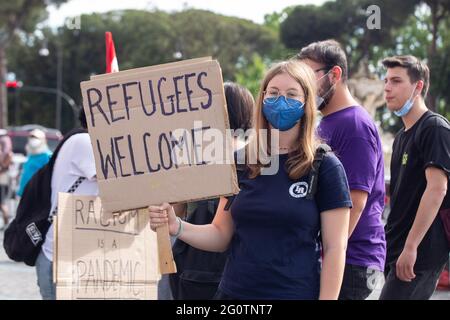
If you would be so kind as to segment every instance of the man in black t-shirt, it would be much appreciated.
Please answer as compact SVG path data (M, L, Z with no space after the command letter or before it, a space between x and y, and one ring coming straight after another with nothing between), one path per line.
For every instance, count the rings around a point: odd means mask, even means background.
M387 255L385 272L386 282L381 293L380 299L429 299L434 292L439 276L449 257L449 249L442 221L437 213L441 210L450 207L450 197L447 191L450 172L450 127L447 121L428 110L424 101L429 85L429 69L423 62L412 56L395 56L383 60L383 64L387 69L385 81L385 92L387 107L403 120L404 126L397 134L394 142L391 163L391 210L386 227Z

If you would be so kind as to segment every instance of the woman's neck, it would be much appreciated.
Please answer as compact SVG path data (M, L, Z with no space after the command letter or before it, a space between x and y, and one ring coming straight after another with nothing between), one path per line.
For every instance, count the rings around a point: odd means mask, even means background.
M298 137L300 133L300 126L296 126L290 130L279 132L279 141L278 150L277 150L279 154L284 154L288 153L294 149L295 149L298 142Z

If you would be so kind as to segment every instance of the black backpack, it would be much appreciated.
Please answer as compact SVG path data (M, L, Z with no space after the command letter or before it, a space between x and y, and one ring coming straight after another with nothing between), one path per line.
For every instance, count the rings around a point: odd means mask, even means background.
M208 300L212 299L217 291L222 275L227 258L229 252L217 253L199 250L190 246L177 238L173 246L173 254L177 269L177 273L169 274L169 279L172 295L175 300ZM220 199L214 199L195 202L187 204L187 216L186 221L197 225L208 224L213 221L218 205ZM320 165L327 152L331 151L329 146L322 144L317 149L310 174L308 178L310 187L307 194L307 199L312 199L316 192ZM224 210L229 210L235 196L229 198ZM237 171L243 173L246 169L245 165L237 165Z
M6 253L10 259L19 262L23 262L30 266L34 266L47 232L51 224L50 210L51 208L51 184L53 168L58 154L62 146L72 135L87 132L85 129L75 129L69 132L59 144L48 163L35 173L25 187L17 209L15 218L10 224L5 231L3 245Z

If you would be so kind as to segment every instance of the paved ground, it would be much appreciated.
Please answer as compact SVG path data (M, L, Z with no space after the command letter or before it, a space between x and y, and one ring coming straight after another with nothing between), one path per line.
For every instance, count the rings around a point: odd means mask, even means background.
M39 291L37 286L35 268L29 267L22 263L17 263L12 261L7 257L1 244L0 253L0 300L33 300L40 299ZM3 244L3 231L0 231L0 243Z

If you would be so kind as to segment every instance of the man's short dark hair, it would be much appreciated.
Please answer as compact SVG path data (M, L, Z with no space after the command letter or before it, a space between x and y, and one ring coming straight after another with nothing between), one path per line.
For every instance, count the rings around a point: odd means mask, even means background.
M335 66L339 66L342 70L342 79L344 84L348 78L348 74L347 61L346 55L339 42L333 39L323 40L325 41L314 42L303 48L300 51L296 56L296 58L302 60L309 59L318 63L324 64L326 68L330 69Z
M425 99L428 92L429 86L430 71L427 65L415 56L409 55L405 55L401 56L394 56L383 59L382 63L384 67L388 68L392 68L399 67L407 69L407 73L410 79L411 84L421 80L425 83L424 84L421 95Z

